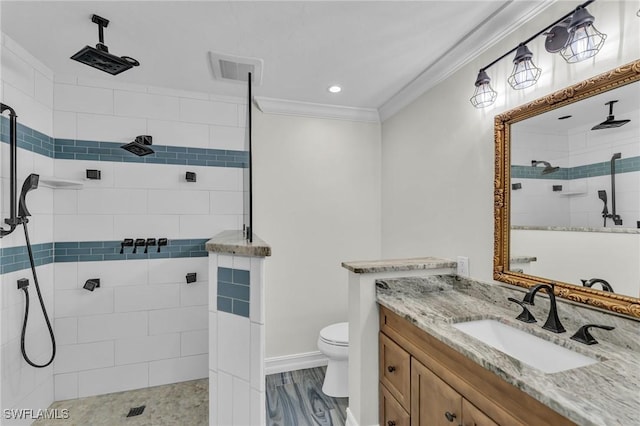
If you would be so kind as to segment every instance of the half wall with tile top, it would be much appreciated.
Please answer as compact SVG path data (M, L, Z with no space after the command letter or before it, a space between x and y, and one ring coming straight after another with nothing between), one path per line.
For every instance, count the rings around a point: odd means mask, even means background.
M271 248L254 234L252 243L248 243L242 231L224 231L207 242L206 247L209 255L209 425L266 425L264 360L265 356L264 271L265 258L271 255Z

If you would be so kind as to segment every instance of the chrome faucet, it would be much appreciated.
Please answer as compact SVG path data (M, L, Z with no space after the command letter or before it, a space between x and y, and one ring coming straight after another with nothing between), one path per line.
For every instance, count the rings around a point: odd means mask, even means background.
M566 331L560 321L559 317L558 317L556 300L554 292L554 284L539 284L529 289L528 293L524 296L523 303L525 303L534 306L534 299L537 292L542 289L545 289L549 295L550 305L549 313L546 321L542 328L557 333L562 333Z
M599 283L603 286L602 287L603 291L610 292L614 292L613 288L612 287L606 280L597 278L591 278L593 279L586 280L582 279L580 280L582 283L584 287L588 287L591 288L594 284Z

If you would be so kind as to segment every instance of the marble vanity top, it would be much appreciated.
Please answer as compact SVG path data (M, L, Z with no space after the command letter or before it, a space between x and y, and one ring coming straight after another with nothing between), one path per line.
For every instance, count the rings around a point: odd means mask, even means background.
M521 301L524 289L494 285L448 275L439 275L421 278L384 279L376 282L378 303L405 318L424 331L463 354L544 404L581 426L638 425L640 413L640 322L558 301L559 317L568 332L557 334L541 329L548 312L548 299L539 292L530 310L539 321L535 324L526 324L515 319L522 309L506 299L511 296ZM550 374L546 374L502 353L454 328L451 324L478 319L495 319L601 361L593 365ZM614 331L590 330L600 344L588 346L569 339L580 326L589 323L616 326Z

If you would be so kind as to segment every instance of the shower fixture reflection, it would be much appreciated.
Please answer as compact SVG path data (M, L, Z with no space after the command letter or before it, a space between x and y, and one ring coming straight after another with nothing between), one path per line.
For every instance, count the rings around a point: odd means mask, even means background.
M140 135L135 138L135 140L120 147L138 156L144 156L155 153L150 147L152 144L152 136L146 135Z
M541 164L545 166L545 167L542 172L542 175L544 175L552 173L560 169L559 168L558 166L551 166L550 162L544 161L532 160L531 163L531 167L535 167L539 164Z

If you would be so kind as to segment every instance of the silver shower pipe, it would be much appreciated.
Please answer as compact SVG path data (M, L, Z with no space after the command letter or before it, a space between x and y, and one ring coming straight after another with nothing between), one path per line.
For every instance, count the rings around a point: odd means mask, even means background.
M0 238L1 238L12 233L20 222L20 220L17 216L17 204L16 206L17 194L17 115L14 109L7 105L0 102L0 114L2 114L6 111L9 111L10 125L10 217L5 219L5 223L9 225L9 229L0 228Z

